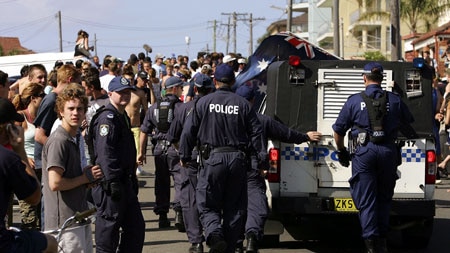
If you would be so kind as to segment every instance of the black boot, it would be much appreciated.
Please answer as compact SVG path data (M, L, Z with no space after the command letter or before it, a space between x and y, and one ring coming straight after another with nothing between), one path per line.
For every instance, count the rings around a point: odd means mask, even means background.
M160 214L159 215L159 228L165 228L170 227L170 222L167 217L167 214L166 213L162 213Z
M203 252L203 247L202 243L193 243L191 247L190 247L188 252L191 253L203 253L204 251Z
M225 253L227 246L227 244L223 238L219 236L211 236L208 241L208 243L207 243L210 248L210 249L209 253Z
M241 242L239 243L237 243L236 246L235 253L244 253L243 247L243 243Z
M186 232L183 216L181 211L175 211L175 226L178 230L180 232Z
M366 251L367 249L366 253L377 253L375 246L375 240L370 239L366 239L365 241Z
M257 253L258 251L258 243L256 235L253 233L251 232L247 234L247 241L246 252L249 253Z
M387 244L386 238L378 238L376 242L376 247L378 251L378 253L388 253Z

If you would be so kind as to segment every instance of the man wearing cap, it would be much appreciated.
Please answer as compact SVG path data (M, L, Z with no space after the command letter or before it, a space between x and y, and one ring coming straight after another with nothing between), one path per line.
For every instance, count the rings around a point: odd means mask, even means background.
M204 239L203 232L203 228L200 222L196 199L195 197L197 182L197 177L199 166L197 162L197 148L192 153L192 162L187 164L184 169L180 164L175 165L180 168L181 179L180 202L188 239L192 245L189 249L189 253L203 253L203 244ZM198 99L210 93L213 89L212 79L208 75L199 73L193 80L195 96L194 100L184 103L177 107L175 113L175 118L167 134L167 139L177 150L179 145L179 139L187 116L196 112L193 111L194 106Z
M350 186L350 192L355 204L358 209L363 238L368 252L387 252L386 243L386 237L389 227L389 214L395 183L398 178L397 172L400 156L395 141L400 124L411 124L414 120L408 108L402 101L398 95L391 92L383 91L381 85L383 78L383 67L379 63L371 62L364 66L363 78L365 87L365 91L350 96L342 108L338 117L333 125L334 135L339 162L343 166L348 168L350 160L352 161L352 176L349 180ZM348 129L350 137L353 141L355 147L351 155L344 145L344 138Z
M196 196L197 204L207 243L212 253L234 252L236 245L245 223L245 215L247 207L247 171L250 167L248 152L255 152L258 162L265 163L267 159L266 146L263 141L261 124L258 120L255 112L244 98L232 92L231 87L235 81L234 71L228 64L220 64L216 69L214 77L216 91L199 99L194 108L194 113L186 119L180 139L180 147L179 151L182 166L187 166L192 160L192 151L195 146L199 147L204 168L199 173Z
M3 188L0 192L0 228L0 252L57 252L57 243L54 237L39 232L34 230L25 230L18 232L7 229L4 222L8 206L11 206L10 198L13 193L20 199L32 205L37 205L41 199L41 190L40 183L36 176L35 171L29 166L23 142L24 138L23 133L23 128L14 126L14 122L24 122L24 117L17 113L12 103L6 98L0 98L0 184Z
M180 232L184 232L184 224L182 220L182 216L179 195L181 184L179 168L174 166L179 162L179 157L177 151L170 144L167 140L166 135L175 116L174 112L181 103L179 96L181 95L183 82L179 77L171 76L166 81L166 96L150 107L142 123L141 128L140 141L141 151L138 155L138 161L141 163L146 163L146 151L148 135L154 132L152 139L156 144L153 152L155 161L155 205L154 210L155 214L159 215L159 228L170 227L170 222L167 217L170 206L170 176L172 175L174 183L175 193L172 207L176 214L175 224Z
M163 61L165 57L163 54L158 53L155 57L155 62L152 66L156 71L156 77L160 79L160 81L165 74L166 76L166 67Z
M125 109L131 98L131 92L134 88L128 79L117 75L108 85L110 102L93 123L93 139L95 159L97 164L102 168L104 177L99 185L93 188L92 193L93 200L97 209L95 228L96 252L105 252L112 253L117 251L124 252L142 252L145 233L145 225L138 198L138 187L136 175L136 148L129 118Z

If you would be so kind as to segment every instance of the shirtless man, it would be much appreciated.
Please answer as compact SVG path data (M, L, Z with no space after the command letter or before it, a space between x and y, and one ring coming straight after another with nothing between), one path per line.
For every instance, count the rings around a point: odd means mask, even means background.
M131 98L129 104L125 107L126 112L130 118L131 128L133 133L137 151L139 153L141 148L139 144L140 133L141 119L141 115L145 115L148 109L147 92L143 89L147 86L148 80L146 71L141 71L137 74L136 81L136 89L131 91ZM136 172L137 176L145 174L142 169L142 161L138 167Z

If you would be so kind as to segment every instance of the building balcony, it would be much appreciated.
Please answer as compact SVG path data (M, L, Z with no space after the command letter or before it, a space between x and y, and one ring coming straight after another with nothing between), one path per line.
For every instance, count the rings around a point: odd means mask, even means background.
M322 8L332 8L334 7L333 0L318 0L317 5L317 7Z
M295 12L303 12L307 13L309 9L309 1L307 0L294 0L292 6L292 11Z
M352 24L348 26L348 31L355 33L364 30L369 30L367 31L378 29L382 24L382 22L381 17L372 17L366 20L360 20L361 15L359 10L357 10L350 14L350 24ZM373 11L369 10L365 13L371 12Z
M334 32L333 27L334 27L332 23L323 23L319 28L317 32L317 41L319 44L322 40L326 40L328 38L333 38L334 36Z

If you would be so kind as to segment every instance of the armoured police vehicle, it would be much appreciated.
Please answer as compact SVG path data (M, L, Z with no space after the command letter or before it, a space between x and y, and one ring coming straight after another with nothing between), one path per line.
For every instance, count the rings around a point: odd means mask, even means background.
M348 216L356 217L357 211L350 195L348 181L351 176L351 166L347 168L340 165L337 158L332 127L343 105L349 96L365 89L362 76L363 67L368 61L338 60L309 60L302 61L297 57L293 57L288 60L274 62L267 68L267 91L261 109L264 113L277 119L292 128L305 133L316 129L323 133L323 139L318 143L287 144L272 139L269 143L270 168L267 175L269 205L272 211L265 227L266 240L277 243L284 227L295 239L312 239L315 226L314 220L328 220L332 223ZM416 122L411 126L415 131L405 124L397 141L401 152L401 163L399 167L390 219L392 231L397 231L405 244L417 247L425 247L431 237L435 212L435 203L433 199L435 186L436 164L435 143L432 130L432 72L418 60L413 63L401 62L382 62L384 69L384 79L382 85L384 89L398 92L413 114ZM360 227L357 222L350 226Z

